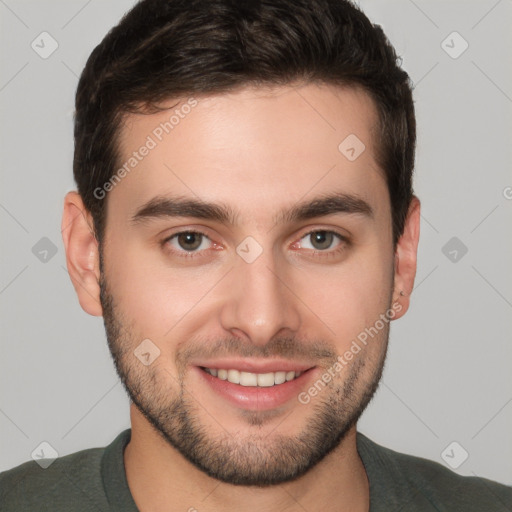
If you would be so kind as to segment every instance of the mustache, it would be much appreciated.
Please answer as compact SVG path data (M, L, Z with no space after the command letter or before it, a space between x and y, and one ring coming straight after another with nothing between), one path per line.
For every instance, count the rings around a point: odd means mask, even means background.
M186 341L178 346L176 352L176 360L179 366L185 367L187 362L194 358L209 359L220 357L263 358L270 359L276 357L291 359L298 361L313 362L320 366L331 366L337 360L338 354L332 346L324 341L318 340L306 342L298 340L294 337L277 337L272 339L264 345L255 345L248 341L237 338L231 337L223 339Z

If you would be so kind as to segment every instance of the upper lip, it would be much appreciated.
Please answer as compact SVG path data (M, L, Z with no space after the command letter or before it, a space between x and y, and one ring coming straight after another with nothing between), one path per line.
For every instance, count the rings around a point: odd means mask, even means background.
M233 359L224 358L222 359L195 361L192 363L196 366L214 369L235 369L241 371L253 373L268 373L282 371L305 371L314 367L315 365L298 361L271 359L273 360L263 359Z

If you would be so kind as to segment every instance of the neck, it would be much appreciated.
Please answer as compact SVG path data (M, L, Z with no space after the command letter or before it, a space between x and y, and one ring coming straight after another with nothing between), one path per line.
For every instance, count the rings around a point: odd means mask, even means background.
M140 512L172 512L176 510L206 512L215 512L265 510L269 512L316 510L336 510L340 512L369 512L369 485L365 469L357 451L355 425L347 434L338 447L303 476L291 482L265 488L236 486L219 481L207 475L194 466L162 438L132 403L130 411L132 428L131 439L124 452L124 462L130 491Z

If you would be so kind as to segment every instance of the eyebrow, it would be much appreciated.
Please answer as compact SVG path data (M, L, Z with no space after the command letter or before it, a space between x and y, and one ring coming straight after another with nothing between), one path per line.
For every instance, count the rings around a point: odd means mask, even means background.
M156 196L140 206L130 220L133 225L156 219L179 217L191 217L218 222L224 224L236 225L238 216L235 210L223 203L213 203L181 196ZM371 219L374 215L373 208L363 199L355 195L343 193L332 193L307 201L301 202L288 209L281 210L273 219L275 224L284 223L291 223L340 213L354 215L360 215Z

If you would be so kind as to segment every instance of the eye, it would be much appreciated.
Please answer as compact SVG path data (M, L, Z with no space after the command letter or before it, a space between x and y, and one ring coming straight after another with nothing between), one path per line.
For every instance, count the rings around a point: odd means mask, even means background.
M323 230L316 230L308 233L300 239L300 247L317 251L325 252L329 249L331 249L340 245L344 245L343 242L347 242L345 237L333 231Z
M209 248L207 235L197 231L185 231L176 233L164 240L164 244L170 245L173 251L178 252L193 253L201 251Z

